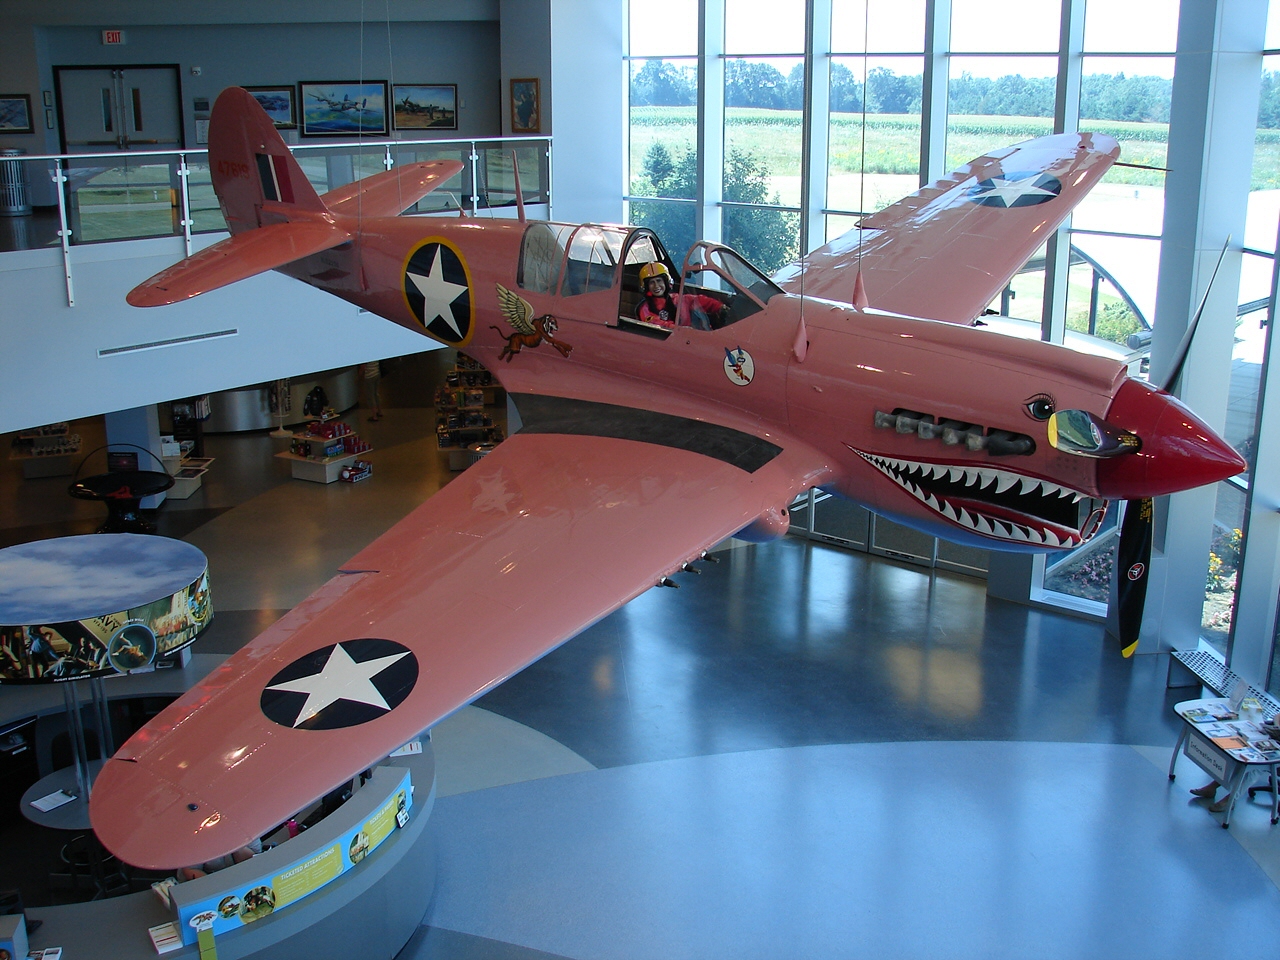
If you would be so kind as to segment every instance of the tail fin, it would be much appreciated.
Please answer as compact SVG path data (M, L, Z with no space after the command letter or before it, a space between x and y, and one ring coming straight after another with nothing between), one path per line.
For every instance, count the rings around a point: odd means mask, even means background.
M217 98L210 121L210 176L232 236L178 263L134 288L125 299L138 308L174 303L284 265L351 240L351 233L325 216L326 208L259 104L242 88L228 88Z
M267 115L251 94L238 86L223 91L216 100L211 116L209 134L209 159L212 184L219 199L230 231L233 235L271 223L279 223L287 218L288 211L274 205L279 204L301 211L323 213L326 209Z

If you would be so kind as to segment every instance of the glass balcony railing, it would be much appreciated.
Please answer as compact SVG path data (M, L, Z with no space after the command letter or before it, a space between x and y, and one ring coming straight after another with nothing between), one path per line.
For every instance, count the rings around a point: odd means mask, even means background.
M211 185L206 151L163 153L21 157L28 185L41 177L64 178L59 200L65 212L70 244L219 231L226 228ZM449 159L461 161L463 169L408 212L423 214L466 209L472 213L516 204L514 155L526 204L548 204L550 189L550 140L546 137L484 140L388 141L355 145L300 145L292 148L307 178L321 195L351 182L408 163Z
M24 217L31 212L33 195L47 204L47 191L34 191L32 186L53 180L57 217L44 210L37 212L43 226L9 232L23 241L7 244L9 249L61 244L66 265L68 304L75 305L70 247L81 244L181 235L190 256L193 236L227 229L211 184L207 149L71 155L21 155L6 151L0 163L0 213ZM520 137L453 140L395 140L291 145L303 172L320 195L362 178L414 162L452 159L462 162L462 170L408 210L408 214L441 214L463 210L471 214L516 206L517 168L523 203L546 207L539 214L550 218L551 137Z

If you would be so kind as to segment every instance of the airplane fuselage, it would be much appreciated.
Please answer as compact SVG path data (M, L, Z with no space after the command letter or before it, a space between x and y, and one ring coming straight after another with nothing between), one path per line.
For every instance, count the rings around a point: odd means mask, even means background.
M664 335L631 326L621 290L622 267L601 288L582 293L538 292L521 283L522 243L530 224L506 220L387 218L348 224L354 241L287 266L283 271L397 323L464 350L486 365L513 395L555 396L648 409L818 449L830 465L823 486L925 532L955 541L1006 550L1044 550L1077 546L1095 532L1108 498L1127 495L1120 485L1099 481L1100 461L1060 452L1047 441L1045 410L1078 408L1105 419L1122 385L1143 390L1119 362L965 325L898 316L824 300L778 293L756 312L719 330L679 326ZM555 318L557 345L535 337L510 352L513 332L499 307L498 286L517 292L537 315ZM441 298L461 297L467 309L453 308L453 328L440 325ZM428 291L416 304L411 300L418 286Z

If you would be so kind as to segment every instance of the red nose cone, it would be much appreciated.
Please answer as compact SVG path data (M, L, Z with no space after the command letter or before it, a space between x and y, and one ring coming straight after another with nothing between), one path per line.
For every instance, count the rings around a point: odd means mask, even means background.
M1167 494L1223 480L1242 472L1248 466L1241 456L1176 398L1141 381L1129 379L1119 389L1107 414L1106 423L1135 434L1141 439L1141 450L1137 453L1099 461L1097 469L1098 492L1102 497L1126 499Z

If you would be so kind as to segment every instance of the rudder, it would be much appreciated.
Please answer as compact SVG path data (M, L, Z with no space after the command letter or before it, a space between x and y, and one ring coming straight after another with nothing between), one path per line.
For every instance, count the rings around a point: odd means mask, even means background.
M211 179L229 229L233 235L268 224L288 221L288 211L275 205L284 205L300 211L322 213L327 210L265 112L253 97L241 87L229 87L216 100L210 119L209 158Z

